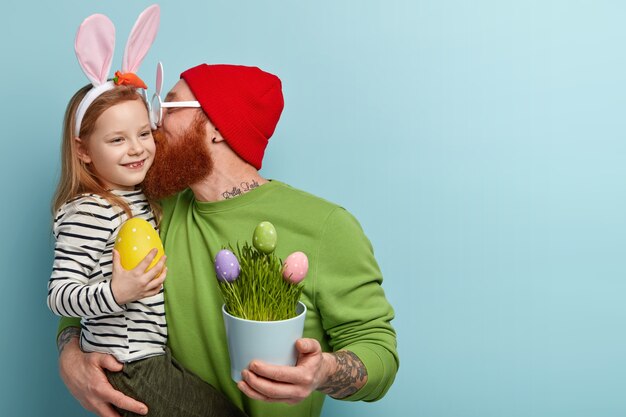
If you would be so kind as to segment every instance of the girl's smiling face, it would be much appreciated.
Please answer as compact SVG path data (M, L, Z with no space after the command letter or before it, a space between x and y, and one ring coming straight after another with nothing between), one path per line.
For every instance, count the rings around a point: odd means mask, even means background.
M155 145L150 126L148 112L144 103L139 97L137 100L124 101L109 108L102 113L96 121L92 134L86 139L76 138L79 158L85 163L90 165L90 169L106 189L129 190L134 189L136 185L142 182L153 161L155 152Z

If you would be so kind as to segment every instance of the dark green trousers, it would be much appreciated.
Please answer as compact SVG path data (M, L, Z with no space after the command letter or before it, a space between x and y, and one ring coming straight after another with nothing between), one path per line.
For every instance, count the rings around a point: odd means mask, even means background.
M131 397L146 404L149 409L148 417L246 417L246 414L234 405L220 392L196 375L182 367L172 356L168 348L166 354L147 358L135 362L125 363L122 372L107 372L107 377L113 387ZM117 410L124 417L140 417L140 415L123 410Z

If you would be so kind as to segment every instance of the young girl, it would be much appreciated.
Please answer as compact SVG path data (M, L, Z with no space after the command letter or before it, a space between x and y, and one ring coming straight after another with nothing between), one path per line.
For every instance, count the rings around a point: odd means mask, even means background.
M131 72L126 68L116 74L115 82L105 80L111 63L94 59L94 51L115 37L97 38L108 31L110 21L102 15L95 15L85 20L77 35L76 50L81 65L92 81L92 85L80 89L70 101L65 114L62 149L62 172L54 200L55 259L48 287L48 307L60 316L81 318L80 346L83 351L109 353L125 365L122 372L106 374L116 389L148 405L150 416L246 416L211 386L180 366L171 356L166 346L167 335L162 284L166 276L165 256L151 269L145 271L156 255L156 248L133 270L127 271L120 264L119 255L113 248L119 227L130 217L141 217L156 227L158 223L155 211L137 186L142 182L153 161L155 148L145 95L141 90L146 85L133 74L148 49L143 47L139 57L125 54L124 63L136 62ZM141 15L130 36L135 44L151 44L154 37L147 39L158 25L158 6L152 6ZM101 71L95 71L94 63L99 63ZM83 36L89 38L89 43L82 43ZM131 415L120 410L121 415Z

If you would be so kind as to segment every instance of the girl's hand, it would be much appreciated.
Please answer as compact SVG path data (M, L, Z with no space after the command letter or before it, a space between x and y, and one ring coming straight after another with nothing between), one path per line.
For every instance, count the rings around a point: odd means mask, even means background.
M119 305L123 305L144 298L158 294L166 277L167 268L165 266L166 256L164 255L150 270L146 271L148 267L157 254L157 248L151 250L145 258L132 270L127 270L122 267L119 254L116 250L113 250L113 265L111 286L111 290L115 299Z

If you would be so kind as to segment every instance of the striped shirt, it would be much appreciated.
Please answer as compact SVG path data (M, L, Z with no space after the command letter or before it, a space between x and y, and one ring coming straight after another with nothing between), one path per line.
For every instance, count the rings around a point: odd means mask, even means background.
M120 306L114 299L111 289L112 263L112 252L119 229L128 217L120 208L113 206L103 197L93 194L84 194L64 204L58 211L54 220L53 231L55 238L55 256L50 280L48 286L48 306L56 315L81 318L81 347L83 351L113 354L120 362L127 362L164 353L167 336L163 290L156 295ZM143 218L156 227L155 217L142 191L115 191L111 191L124 199L130 206L133 216Z

